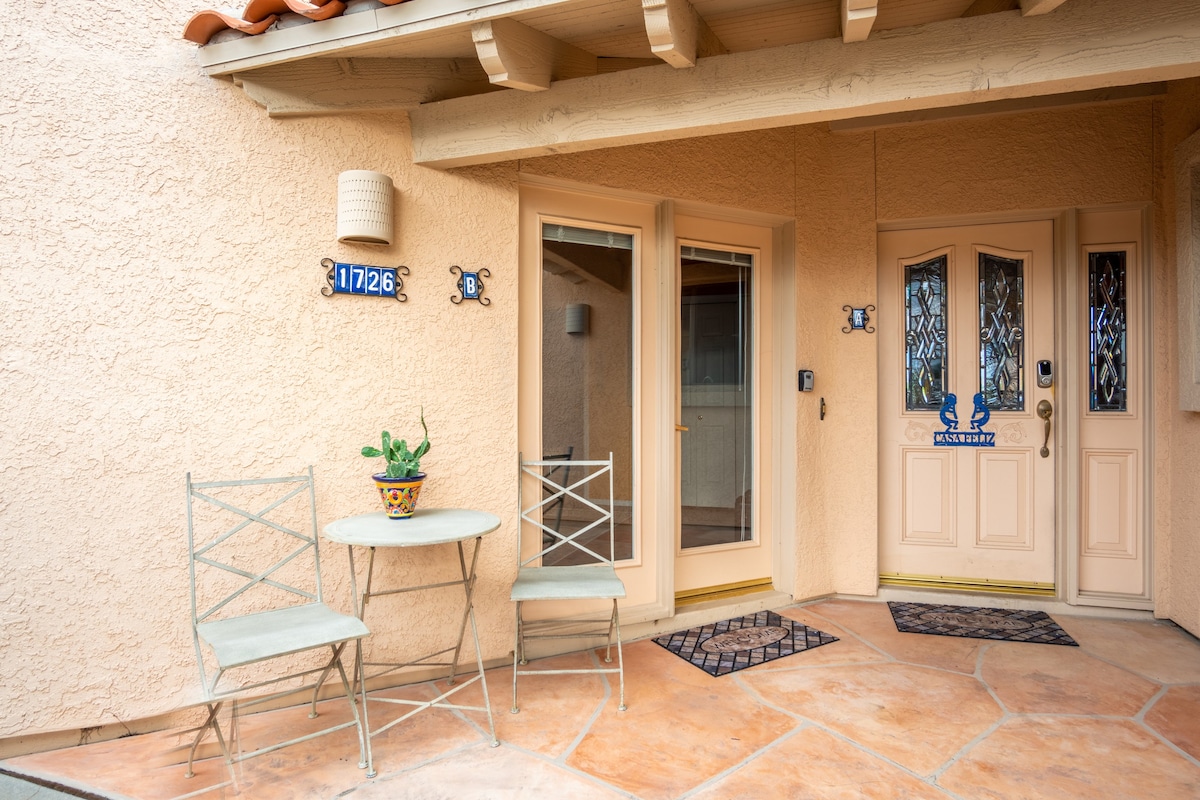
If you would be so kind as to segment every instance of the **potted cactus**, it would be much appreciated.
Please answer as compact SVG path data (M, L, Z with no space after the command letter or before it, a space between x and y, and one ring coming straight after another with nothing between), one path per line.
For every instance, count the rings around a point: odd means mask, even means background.
M404 519L412 517L425 474L420 471L420 459L431 449L422 409L420 421L424 432L423 440L415 449L410 451L406 440L393 438L387 430L382 431L381 448L362 447L361 454L369 458L384 457L386 464L385 471L372 476L383 500L387 517L394 519Z

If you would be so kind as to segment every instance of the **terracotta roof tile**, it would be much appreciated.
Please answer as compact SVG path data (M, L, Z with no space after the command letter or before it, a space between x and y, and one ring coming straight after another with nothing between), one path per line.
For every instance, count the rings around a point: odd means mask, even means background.
M215 35L222 30L231 29L253 35L263 32L277 21L278 17L271 16L256 23L251 23L239 18L231 16L215 10L204 10L193 15L184 28L183 37L188 40L202 45L207 43Z
M341 14L347 6L340 0L320 0L314 4L301 0L250 0L243 11L242 18L250 22L257 22L272 16L277 16L290 11L315 21L327 19Z
M193 15L184 28L183 38L204 46L219 32L230 29L249 35L257 35L267 30L279 20L280 15L291 12L313 21L319 21L342 15L347 7L343 0L314 0L310 2L303 0L249 0L240 17L215 10L204 10ZM389 6L401 3L408 0L378 0L382 5Z

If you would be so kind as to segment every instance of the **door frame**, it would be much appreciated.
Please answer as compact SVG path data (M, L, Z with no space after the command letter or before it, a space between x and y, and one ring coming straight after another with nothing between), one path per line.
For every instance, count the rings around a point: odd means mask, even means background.
M1078 413L1058 416L1060 423L1053 425L1053 445L1058 452L1054 491L1055 505L1055 599L1069 604L1153 610L1154 516L1153 466L1155 462L1154 415L1153 325L1151 284L1153 228L1150 203L1124 203L1107 205L898 220L877 222L876 233L906 230L1049 220L1053 225L1054 283L1054 362L1056 366L1056 407L1079 409L1086 391L1080 378L1082 367L1079 345L1087 334L1079 297L1084 288L1081 272L1081 241L1078 222L1080 214L1092 211L1138 211L1141 215L1141 237L1139 255L1142 325L1141 345L1130 353L1141 359L1145 367L1140 403L1144 410L1142 442L1146 467L1141 478L1145 501L1141 514L1146 552L1146 596L1142 598L1080 595L1078 544L1081 525L1080 493L1071 487L1078 487L1082 475ZM1075 381L1062 381L1063 375L1075 376Z
M650 315L655 322L640 333L654 340L637 348L640 352L652 347L652 362L671 365L678 349L675 215L693 216L771 228L773 261L761 267L770 270L775 291L771 299L771 335L776 345L763 366L774 378L760 401L761 413L773 415L776 434L771 441L757 443L771 471L771 489L762 502L770 503L776 526L771 546L771 577L775 592L794 594L797 511L794 492L798 444L796 440L796 391L788 376L796 374L796 339L795 257L796 221L793 217L721 207L523 173L518 180L521 188L556 190L579 197L581 205L589 198L655 204L656 296L640 299L639 321ZM675 616L674 565L675 540L680 522L676 419L678 413L673 370L659 369L647 374L635 356L635 391L651 392L652 401L637 404L639 408L648 409L649 419L634 419L634 428L647 440L636 452L652 451L655 463L671 466L657 470L635 469L644 491L657 499L641 518L649 531L641 530L643 548L654 550L650 557L655 582L654 601L622 609L623 622L630 624ZM528 442L534 421L540 431L540 404L519 410L519 442ZM532 312L530 304L539 302L540 293L531 287L521 287L519 319ZM528 364L531 358L530 342L518 345ZM578 215L569 209L547 213L571 217ZM519 385L526 380L524 364L520 365ZM521 339L526 324L519 324Z
M672 582L677 604L744 592L767 577L775 587L773 572L775 563L774 540L778 526L774 516L778 506L772 501L781 490L775 479L769 444L775 441L776 418L770 413L770 398L779 392L780 374L774 352L781 334L776 322L773 281L776 274L774 248L777 238L772 227L704 214L687 213L675 207L676 236L672 256L672 326L677 345L670 359L674 370L672 387L675 439L674 466L676 527L673 545L676 573ZM682 287L681 249L685 244L755 253L751 282L751 331L750 378L752 431L749 457L752 468L752 528L756 542L719 545L687 551L681 548L683 461L684 437L691 434L682 431L683 394L680 347ZM693 582L716 561L737 569L733 579L711 583L707 580L681 589L679 576L690 574ZM766 558L765 570L752 566L753 561Z
M796 374L796 291L795 268L796 218L720 207L688 201L664 200L660 207L659 238L661 263L669 265L668 290L661 293L664 313L659 319L659 344L668 349L659 356L671 364L678 355L678 239L674 221L677 216L698 217L717 221L765 227L771 230L772 259L758 268L770 274L771 293L768 324L761 329L764 342L769 337L773 346L759 359L763 391L757 406L760 415L770 416L775 436L754 443L757 460L769 474L760 475L765 496L759 500L773 524L770 561L772 590L794 596L796 570L797 509L794 490L797 472L797 392L789 377ZM662 505L671 513L670 525L659 528L660 545L673 555L660 561L669 571L664 585L670 587L672 615L675 607L674 553L680 524L679 435L675 430L679 408L676 376L674 371L666 377L672 384L659 424L674 465L669 476L671 503Z

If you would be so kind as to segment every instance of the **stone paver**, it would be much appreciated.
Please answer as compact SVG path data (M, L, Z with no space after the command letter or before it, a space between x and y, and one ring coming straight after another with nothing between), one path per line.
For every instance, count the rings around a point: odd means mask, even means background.
M483 712L428 711L374 739L377 778L368 781L357 765L357 745L352 730L291 747L236 767L241 794L217 787L199 797L304 800L322 798L581 798L585 800L723 800L767 797L1021 800L1117 797L1193 800L1200 796L1200 642L1169 623L1055 615L1080 648L898 633L885 604L838 599L784 609L780 613L839 637L838 642L715 679L647 640L625 646L628 711L618 712L614 682L597 675L535 676L521 681L522 713L511 715L511 669L489 671L488 685L500 747L492 748ZM229 776L218 758L198 762L196 778L183 779L184 736L167 731L9 759L0 768L90 790L95 797L163 800L219 784ZM311 724L303 710L284 709L244 720L243 744L296 732ZM0 800L58 800L26 784L0 781ZM569 667L593 659L591 652L535 661L533 667ZM391 690L397 696L429 698L441 685L423 684ZM482 705L482 685L474 684L455 697L463 704ZM401 712L371 704L375 725ZM348 712L343 701L329 701L325 720Z

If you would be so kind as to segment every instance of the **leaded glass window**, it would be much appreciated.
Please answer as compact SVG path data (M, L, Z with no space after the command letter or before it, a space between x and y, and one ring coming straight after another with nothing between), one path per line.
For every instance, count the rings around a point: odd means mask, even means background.
M1090 383L1090 411L1127 411L1127 361L1126 338L1127 327L1126 304L1127 300L1126 255L1124 251L1089 253Z
M985 404L991 410L1023 410L1025 373L1023 260L1006 258L986 253L979 253L980 366L980 384Z
M947 355L946 306L946 278L948 259L943 255L927 261L905 267L906 410L937 410L942 404L945 390Z

